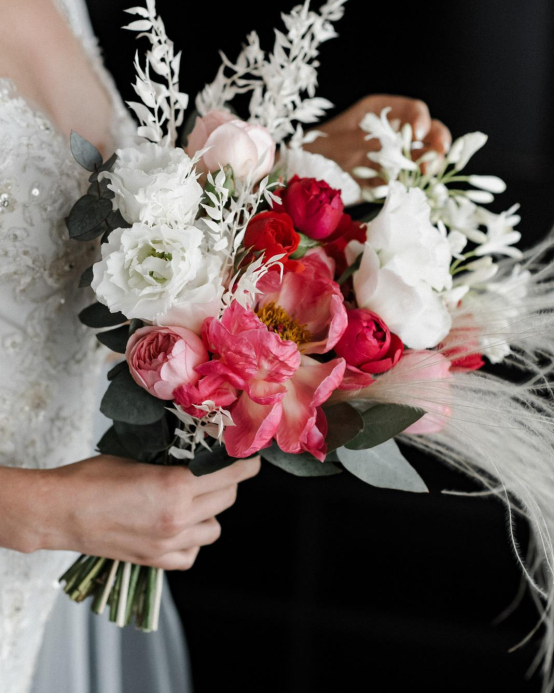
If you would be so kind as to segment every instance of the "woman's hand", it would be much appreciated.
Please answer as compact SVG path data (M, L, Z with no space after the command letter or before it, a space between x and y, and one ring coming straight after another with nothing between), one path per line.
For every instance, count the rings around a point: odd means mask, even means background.
M368 141L364 140L365 134L359 126L364 116L370 112L379 115L384 108L391 107L388 118L392 120L397 119L403 124L410 123L416 138L424 143L424 148L418 151L418 157L430 149L444 155L451 143L451 134L447 127L439 121L431 118L427 105L422 101L406 97L379 94L368 96L326 123L315 127L328 136L317 138L313 143L304 145L305 149L314 153L318 153L337 162L345 171L350 172L357 166L372 166L371 162L367 159L367 152L379 150L379 142L373 139Z
M6 491L6 502L0 513L0 545L28 552L39 549L68 550L172 570L187 570L193 565L200 547L214 542L220 537L221 527L214 517L234 504L239 483L256 475L260 468L260 458L241 461L212 474L196 478L186 467L142 464L116 457L101 455L71 465L49 470L0 469L0 501Z

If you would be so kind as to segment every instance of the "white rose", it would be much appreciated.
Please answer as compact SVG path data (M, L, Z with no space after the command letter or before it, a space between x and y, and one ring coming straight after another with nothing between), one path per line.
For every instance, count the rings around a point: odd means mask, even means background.
M452 279L450 274L451 250L448 241L430 222L430 208L423 191L413 188L408 190L400 183L392 183L386 203L381 212L369 226L359 270L354 275L354 287L358 306L376 312L409 348L424 349L436 346L449 333L451 326L451 316L439 292L451 289Z
M204 233L193 225L174 230L166 225L151 227L136 222L131 228L113 230L107 243L102 244L102 260L94 265L92 287L99 301L109 307L112 312L122 312L128 319L137 318L161 325L170 325L186 327L199 334L204 318L217 316L223 291L221 276L222 259L217 254L209 252L204 248Z
M193 222L198 210L203 191L197 180L197 174L192 161L181 148L163 147L153 143L144 143L139 146L117 150L117 159L112 172L108 172L100 175L110 180L109 188L115 193L114 208L119 210L125 219L130 223L140 222L151 225L158 224L178 225L182 226Z
M325 181L330 187L336 190L340 190L344 205L348 206L360 202L362 196L360 187L353 178L334 161L326 158L319 154L313 154L297 148L283 149L282 153L284 161L286 177L290 179L296 174L301 178L314 178Z

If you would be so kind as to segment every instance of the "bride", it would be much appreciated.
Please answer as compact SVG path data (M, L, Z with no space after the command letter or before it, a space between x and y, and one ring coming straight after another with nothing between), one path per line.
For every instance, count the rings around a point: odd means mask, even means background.
M0 693L28 693L46 621L56 596L53 583L74 558L68 551L107 556L169 569L189 569L202 545L213 543L221 532L215 516L234 503L238 483L258 473L259 461L240 462L225 470L199 479L181 467L163 468L103 455L90 458L97 372L103 356L91 332L78 324L77 313L92 300L88 292L76 289L79 275L98 250L68 240L64 222L73 202L82 194L88 183L67 148L70 129L76 130L106 153L128 142L135 128L100 60L82 0L1 0L0 55L0 542Z
M45 625L56 598L53 582L74 559L74 551L171 569L190 569L201 547L218 539L220 528L215 516L234 503L238 484L259 472L259 460L242 461L210 476L196 478L184 468L141 465L129 460L103 455L90 457L98 371L105 356L91 333L77 319L78 312L93 299L86 290L76 288L81 273L95 259L98 247L69 241L64 221L74 201L86 190L87 179L68 151L69 132L74 129L107 154L131 141L136 131L108 73L103 68L83 0L0 0L0 234L0 693L29 693ZM345 137L352 137L362 111L380 111L384 100L398 116L426 133L429 146L442 150L449 132L430 117L424 103L398 97L372 97L321 128L330 135L318 145L347 168L357 162L340 160ZM368 147L360 138L359 152Z

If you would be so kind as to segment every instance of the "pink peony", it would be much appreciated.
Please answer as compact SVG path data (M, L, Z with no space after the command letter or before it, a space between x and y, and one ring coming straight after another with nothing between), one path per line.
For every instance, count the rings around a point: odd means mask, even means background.
M429 400L428 413L403 432L407 434L428 434L440 432L445 426L452 412L448 403L449 399L449 380L453 377L450 372L451 362L439 352L425 350L419 351L407 350L404 355L402 361L403 379L406 383L411 382L421 387L420 400Z
M175 389L180 385L197 383L200 377L195 368L209 359L209 354L201 339L187 328L147 326L137 330L129 339L125 354L132 377L137 383L155 397L165 400L171 400Z
M173 398L176 404L181 406L184 411L190 415L201 419L206 414L205 410L198 408L198 406L208 401L213 402L216 407L221 407L226 410L237 398L237 392L235 388L218 375L202 377L196 384L190 383L181 385L173 392Z
M319 240L329 237L336 230L343 216L344 207L340 190L333 189L324 181L320 181L313 178L301 178L294 176L289 182L286 188L278 193L281 198L281 203L276 206L277 211L284 211L290 215L296 229L312 239Z
M308 252L302 260L303 271L285 272L282 280L277 272L269 272L258 282L258 287L263 293L257 307L257 311L262 320L285 339L295 339L299 345L300 351L305 354L315 353L320 354L330 351L344 334L348 321L344 301L339 285L333 281L334 261L326 255L322 249L318 248Z
M192 158L196 152L207 148L199 163L199 168L205 172L218 170L222 166L231 165L236 178L244 178L254 170L254 180L259 180L269 173L274 165L276 145L268 130L261 125L246 123L227 111L211 111L206 116L197 118L193 129L189 136L186 151Z
M225 444L230 455L237 457L247 457L270 445L273 438L284 451L294 453L306 451L323 461L326 453L325 437L327 430L325 417L320 407L340 384L345 366L343 359L335 359L327 363L320 363L300 353L298 346L294 341L283 339L260 320L254 312L244 308L236 301L224 311L221 321L211 320L205 332L209 349L218 357L199 366L198 371L206 377L216 377L242 391L237 400L229 409L235 425L225 430Z

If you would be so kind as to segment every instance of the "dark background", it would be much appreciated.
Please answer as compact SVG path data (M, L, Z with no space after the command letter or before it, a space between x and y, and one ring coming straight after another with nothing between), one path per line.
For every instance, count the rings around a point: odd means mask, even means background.
M242 486L236 506L222 516L223 536L217 544L202 551L192 572L171 575L172 590L184 622L192 656L196 693L209 693L235 687L248 692L281 693L374 690L394 693L420 687L429 693L539 691L539 680L525 681L525 673L534 656L537 641L513 654L507 653L532 627L536 616L528 596L508 620L492 623L518 592L520 573L508 541L505 513L498 501L444 496L442 489L473 490L473 485L460 475L409 450L405 452L431 488L428 497L371 489L347 476L310 480L295 479L265 464L258 478ZM554 219L554 170L552 162L554 4L549 0L434 0L410 5L350 0L338 29L342 37L325 45L321 53L320 94L331 99L340 111L367 93L405 94L426 100L434 117L443 120L456 136L478 129L490 134L489 144L471 161L470 172L501 175L508 183L508 191L498 199L497 212L517 201L522 203L524 246L544 236ZM193 97L219 66L218 48L235 57L245 34L256 27L267 47L281 12L293 6L287 2L184 3L158 0L158 7L178 48L183 49L182 88ZM91 15L109 66L126 98L135 98L130 88L135 35L118 30L130 0L89 0ZM527 527L517 529L524 549Z

